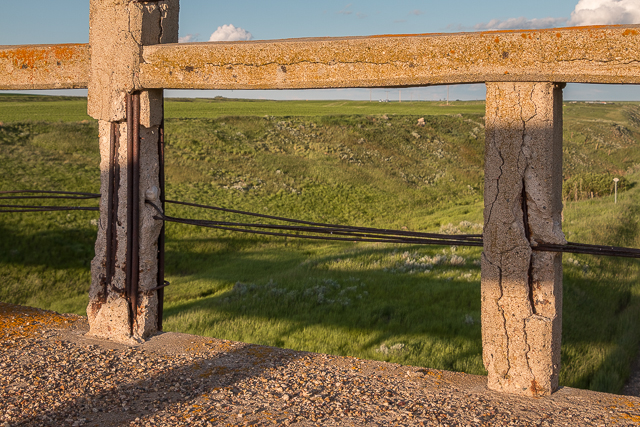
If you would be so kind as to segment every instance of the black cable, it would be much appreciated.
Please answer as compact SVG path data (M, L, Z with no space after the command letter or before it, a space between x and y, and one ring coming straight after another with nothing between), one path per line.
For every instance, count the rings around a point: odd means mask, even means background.
M0 209L0 213L10 213L33 212L44 212L67 211L99 211L99 207L54 207L28 206L6 205L0 205L0 208L14 208L12 209Z
M473 246L483 246L482 235L447 235L400 231L362 227L355 227L340 225L316 223L216 207L183 202L167 201L169 203L177 204L251 216L271 219L301 224L307 224L312 226L290 226L267 224L241 223L226 221L196 220L166 216L154 203L147 202L153 206L160 216L153 217L170 222L245 233L286 237L304 238L318 240L330 240L362 242L366 241L371 242L440 245ZM568 242L564 245L550 244L537 244L531 248L535 251L560 252L635 258L640 258L640 249L618 247ZM336 234L345 237L331 237L249 230L248 228L258 228L308 233L329 234Z
M161 215L155 218L165 220L165 221L232 231L239 231L254 234L260 234L303 238L307 235L297 235L289 233L278 233L251 231L246 228L258 228L288 231L346 236L344 238L332 238L316 236L312 239L355 241L369 241L393 243L403 243L447 245L482 246L482 241L478 239L470 240L460 240L458 236L421 233L414 233L418 235L424 235L437 236L437 238L425 238L407 237L405 232L396 234L391 230L381 230L370 228L366 228L370 233L361 232L365 228L344 226L336 227L330 224L318 224L318 226L297 226L266 224L244 223L225 221L197 220L166 216L154 203L147 202ZM289 222L299 222L294 219ZM379 233L380 230L385 234Z
M254 234L320 240L437 245L474 246L483 246L482 234L458 235L451 235L394 230L320 223L299 220L193 203L165 200L169 203L286 222L303 225L283 225L188 219L166 216L159 207L147 201L159 214L153 218L159 220L216 229ZM561 252L622 257L640 258L640 249L568 242L564 244L538 244L532 247L533 251ZM0 194L46 194L42 196L2 196L0 200L15 199L75 199L82 200L100 198L101 194L60 191L17 190L15 191L0 191ZM41 206L7 205L0 205L0 213L52 212L57 211L99 211L98 207ZM253 228L286 231L282 232L252 230ZM319 235L292 233L314 233Z
M447 241L441 241L424 239L380 238L374 238L360 237L346 233L342 233L342 235L355 237L334 237L307 235L250 230L243 228L238 228L211 224L205 221L200 221L176 218L163 216L164 217L154 216L155 219L163 220L167 222L171 222L216 229L254 234L274 236L318 240L342 241L355 242L369 242L392 243L444 245L451 245L455 243L456 246L482 246L482 243L476 242L466 242L462 243Z
M19 200L56 199L79 200L84 200L100 198L101 194L80 192L56 191L32 190L16 190L12 191L0 191L0 194L42 194L35 196L1 196L0 200ZM17 205L6 205L0 204L0 213L17 213L40 212L71 211L99 211L99 207L81 207L59 206L39 206Z
M415 232L396 230L380 229L365 227L349 226L334 224L319 223L292 219L274 216L236 210L212 206L167 200L164 202L175 204L201 208L243 215L276 220L280 221L324 227L341 228L365 233L367 232L379 234L400 235L411 237L417 237L463 241L482 242L482 234L458 235L451 235Z
M596 255L621 257L634 258L640 258L640 249L595 245L568 242L564 245L550 244L540 244L531 247L533 250L551 252L564 252L581 254Z
M0 191L0 194L19 194L23 193L30 194L55 194L77 196L85 196L88 198L98 198L102 196L97 193L76 192L58 191L52 191L30 190L15 190L13 191ZM41 198L45 198L44 196Z
M97 196L1 196L0 200L7 200L30 199L61 199L82 200L86 200L99 198L101 196L95 197Z

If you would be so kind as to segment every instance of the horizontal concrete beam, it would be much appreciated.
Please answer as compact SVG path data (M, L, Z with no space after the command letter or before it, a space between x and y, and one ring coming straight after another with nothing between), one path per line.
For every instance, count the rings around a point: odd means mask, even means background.
M144 48L138 89L165 88L188 89L288 89L357 87L390 87L507 81L601 83L640 84L640 26L600 26L528 31L519 31L307 39L155 45ZM90 53L88 44L0 46L0 90L86 88L89 80Z
M84 88L88 87L90 64L89 44L61 44L55 45L0 46L0 90L55 89L63 89Z
M640 26L599 26L541 30L388 36L203 43L145 46L140 73L140 83L144 88L209 89L286 89L364 87L390 87L507 81L605 83L640 84Z

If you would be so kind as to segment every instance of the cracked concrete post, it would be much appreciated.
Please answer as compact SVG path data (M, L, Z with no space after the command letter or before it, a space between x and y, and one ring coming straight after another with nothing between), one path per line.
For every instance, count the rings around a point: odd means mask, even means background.
M140 91L139 74L143 46L164 43L178 43L179 0L141 2L132 0L90 0L90 32L91 70L89 86L89 115L99 120L99 130L101 161L101 184L100 221L95 249L96 255L92 262L92 279L89 304L87 310L91 335L126 343L138 342L157 331L157 292L151 290L157 286L158 237L162 226L161 222L153 219L154 211L145 204L145 197L157 201L159 184L159 163L158 144L163 117L163 90ZM128 144L139 131L139 175L132 183L139 179L138 259L130 264L138 266L137 273L127 274L127 257L136 252L128 248L127 233L131 225L128 220L132 207L128 203L133 192L128 177L133 161L128 154ZM139 97L139 123L131 122L133 111L127 111L127 101ZM138 292L132 293L128 290L137 288ZM138 278L133 284L131 277Z
M562 188L562 85L551 83L487 83L485 172L484 245L482 260L482 322L483 360L488 373L488 385L490 389L530 396L548 395L557 389L560 366L560 352L562 313L562 275L561 254L532 251L531 246L540 243L565 244L566 240L561 230Z

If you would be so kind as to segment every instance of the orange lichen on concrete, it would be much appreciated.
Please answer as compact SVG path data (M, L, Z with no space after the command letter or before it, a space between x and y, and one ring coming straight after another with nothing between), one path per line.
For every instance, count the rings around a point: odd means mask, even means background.
M615 399L615 404L609 407L610 412L612 415L612 420L616 426L618 421L623 423L627 426L630 421L634 425L640 425L640 415L637 414L640 409L640 405L635 399L626 397L619 397Z
M55 312L28 307L4 303L0 302L0 343L9 344L24 338L32 337L38 332L43 329L67 329L72 327L78 323L86 323L86 319L80 316L65 314L59 314Z
M66 45L56 45L52 47L53 54L55 59L59 60L68 61L74 59L78 54L78 49L74 48L87 45Z
M26 47L20 47L12 50L0 52L0 58L9 59L15 68L27 69L28 68L33 68L37 65L35 64L44 62L47 56L44 50L28 46Z
M502 81L609 83L640 84L640 43L626 31L638 31L640 26L602 26L546 30L469 33L308 39L156 45L145 47L140 68L140 86L146 88L209 89L299 89L357 87L394 87Z
M55 45L0 46L0 89L45 89L78 88L86 87L88 82L90 57L88 44L62 44Z

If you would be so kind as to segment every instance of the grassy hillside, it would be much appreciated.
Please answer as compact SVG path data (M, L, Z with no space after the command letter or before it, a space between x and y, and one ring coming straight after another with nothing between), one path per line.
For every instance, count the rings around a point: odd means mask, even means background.
M352 103L204 100L167 102L167 198L316 221L446 232L477 232L481 230L484 135L483 106L479 103L459 103L447 108L431 103ZM272 345L483 374L481 359L479 249L378 244L325 243L247 236L169 223L167 253L166 329ZM565 177L581 191L566 191L563 229L571 241L640 247L638 228L640 199L639 104L629 103L600 105L579 103L565 105ZM640 341L639 261L565 255L562 384L611 392L620 390ZM96 226L96 213L0 215L0 300L84 314ZM0 190L23 188L98 191L97 125L77 115L70 123L55 117L70 117L80 100L19 100L26 110L52 111L46 122L26 121L16 115L15 97L0 97ZM586 175L625 178L629 184L621 191L616 205L606 188L591 198ZM230 215L205 213L171 205L168 214L185 217L241 219ZM420 117L425 118L425 127L416 126Z
M165 105L165 117L170 118L216 118L224 116L311 116L377 114L414 114L417 108L422 114L431 115L456 114L466 113L477 114L484 114L484 102L477 101L467 102L450 102L449 106L441 102L392 102L388 103L349 101L285 101L230 99L225 98L207 99L190 99L168 98ZM10 122L28 120L75 122L92 119L87 115L87 99L79 97L65 97L12 94L0 94L0 121Z

